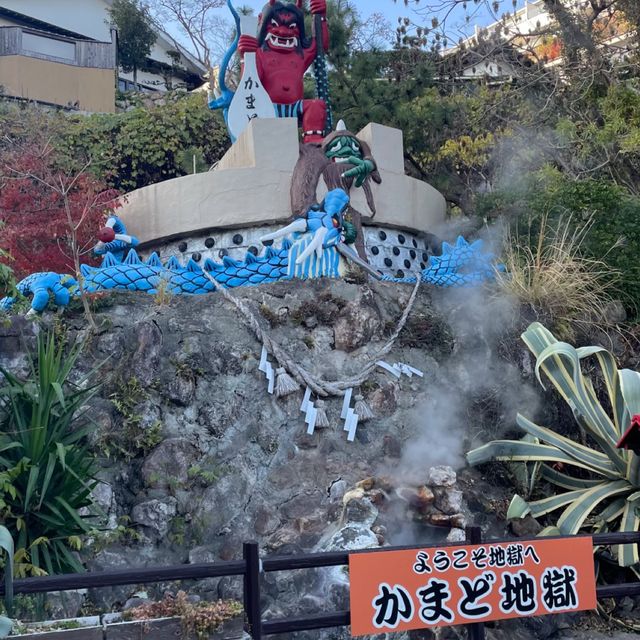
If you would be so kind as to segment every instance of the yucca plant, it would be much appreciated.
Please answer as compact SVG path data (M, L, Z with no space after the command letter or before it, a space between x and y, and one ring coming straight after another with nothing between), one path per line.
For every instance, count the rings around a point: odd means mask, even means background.
M88 385L88 376L72 384L69 377L83 347L80 343L69 349L50 332L41 331L37 339L37 352L30 355L30 372L25 380L0 367L4 379L0 388L0 517L16 543L15 565L17 575L78 571L83 569L72 551L81 547L81 536L90 530L89 514L81 514L81 509L91 506L91 493L97 482L95 461L84 442L90 426L84 415L84 405L96 393L97 387Z
M572 409L576 422L588 434L590 446L585 446L548 428L537 425L522 415L517 415L517 425L527 434L521 441L501 440L491 442L468 453L467 458L471 466L494 460L521 463L527 466L532 476L531 484L540 478L563 492L530 503L516 494L507 513L510 519L529 515L540 517L563 509L555 525L544 530L545 535L574 535L584 530L594 533L617 530L624 532L637 531L640 521L640 457L632 452L618 449L616 445L631 423L632 416L640 413L640 374L630 370L618 370L613 354L600 347L576 348L558 340L541 324L534 322L521 337L536 359L536 377L544 388L542 372ZM605 409L599 400L592 381L582 370L581 361L594 357L604 381L611 411ZM639 560L637 545L621 545L615 550L620 566L636 566Z

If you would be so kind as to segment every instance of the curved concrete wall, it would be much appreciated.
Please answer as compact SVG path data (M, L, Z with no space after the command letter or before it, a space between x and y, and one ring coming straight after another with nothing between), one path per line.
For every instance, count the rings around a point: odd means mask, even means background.
M127 196L127 201L119 213L130 232L138 237L142 243L154 244L168 239L197 234L207 230L249 227L287 222L291 215L289 188L291 178L299 153L298 131L296 119L272 119L268 120L254 120L213 171L170 180L134 191ZM382 185L373 185L378 212L374 223L407 230L428 231L436 227L444 220L447 206L442 195L430 185L404 175L402 135L400 131L370 123L359 135L369 143L383 179ZM352 194L354 206L363 213L369 211L361 190L353 189Z

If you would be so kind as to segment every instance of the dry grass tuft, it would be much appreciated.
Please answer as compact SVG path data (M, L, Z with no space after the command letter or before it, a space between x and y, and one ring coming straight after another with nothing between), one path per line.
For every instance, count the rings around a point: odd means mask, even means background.
M567 338L573 337L577 328L607 327L607 307L613 301L620 274L601 260L585 257L582 252L582 244L592 224L590 219L582 228L575 229L569 220L559 222L557 226L553 226L544 218L536 237L506 234L503 260L507 271L498 274L497 281L502 289L533 309L538 314L546 317Z
M163 276L161 276L156 288L156 292L154 295L154 302L157 306L162 307L169 305L173 298L173 295L170 289L170 283L168 279Z

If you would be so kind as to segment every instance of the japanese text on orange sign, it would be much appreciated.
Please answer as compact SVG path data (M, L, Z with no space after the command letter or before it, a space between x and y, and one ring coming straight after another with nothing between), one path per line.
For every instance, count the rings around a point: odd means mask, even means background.
M351 554L349 559L351 600L351 625L353 636L378 633L502 620L526 616L537 616L597 608L592 539L588 537L569 538L425 549Z

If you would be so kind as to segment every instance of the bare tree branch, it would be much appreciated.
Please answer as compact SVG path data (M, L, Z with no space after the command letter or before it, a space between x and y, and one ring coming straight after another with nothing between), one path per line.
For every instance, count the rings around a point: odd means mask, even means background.
M188 48L201 64L211 70L217 59L221 58L231 39L232 27L215 11L226 5L224 0L150 0L148 5L156 24L166 32L166 24L173 24L189 44ZM180 44L174 40L176 47Z

